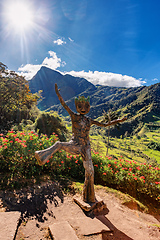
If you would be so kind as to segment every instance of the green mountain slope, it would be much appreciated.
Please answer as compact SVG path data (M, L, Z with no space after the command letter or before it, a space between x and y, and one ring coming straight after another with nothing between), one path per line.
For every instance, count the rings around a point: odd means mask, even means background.
M61 90L61 94L66 102L73 111L76 111L74 104L75 97L79 95L90 96L91 109L88 115L94 119L99 117L103 115L103 111L107 112L110 109L114 111L118 110L121 115L127 116L128 120L123 123L123 127L118 131L113 128L111 130L111 135L119 136L125 134L126 130L129 134L138 132L145 125L143 124L156 123L160 118L160 83L155 84L150 86L144 86L133 88L112 87L106 86L95 86L86 80L86 79L74 77L70 75L63 75L56 71L54 71L45 67L42 67L32 80L29 81L30 88L33 93L39 90L43 90L42 94L43 98L38 107L42 110L51 110L56 111L64 116L68 114L64 108L60 104L54 89L54 85L56 82Z
M59 88L61 89L61 93L65 101L71 98L76 95L80 94L82 92L86 89L95 89L95 86L83 78L77 78L67 74L66 75L62 75L62 74L46 67L41 67L41 68L37 73L29 82L29 86L32 93L39 92L37 91L42 90L42 100L43 101L39 102L38 106L40 110L45 110L55 104L59 104L59 101L57 96L55 93L55 83L57 83Z

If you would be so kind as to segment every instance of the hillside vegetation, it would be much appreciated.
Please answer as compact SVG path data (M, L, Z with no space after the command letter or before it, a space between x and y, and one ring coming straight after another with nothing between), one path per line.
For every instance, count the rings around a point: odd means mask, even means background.
M118 111L120 116L127 116L128 120L123 123L123 127L119 131L111 130L111 135L119 137L125 134L127 130L129 135L137 133L147 124L154 124L154 128L157 123L157 129L159 129L160 109L160 83L155 84L150 86L144 86L132 88L115 87L103 86L95 86L89 82L85 79L74 77L68 74L67 75L63 75L56 71L54 71L43 66L34 77L29 81L29 85L32 93L38 92L39 90L43 90L42 95L42 99L38 105L39 108L48 111L56 111L63 116L67 116L68 113L66 111L60 104L55 92L54 87L56 82L61 90L61 94L69 107L74 111L76 111L75 107L74 100L77 95L84 95L85 97L89 96L90 100L91 108L88 116L94 119L102 116L104 111L107 112L111 109L113 111Z
M91 101L91 117L94 109L98 104L97 115L102 114L103 107L107 106L105 101L98 103L98 96L105 92L106 88L112 95L108 93L107 102L111 102L119 115L126 115L128 118L126 122L120 125L119 131L113 127L110 129L109 142L109 150L106 157L106 147L108 143L108 129L93 126L90 131L90 135L92 150L92 157L95 173L95 184L100 184L121 190L146 203L159 208L160 204L160 127L159 105L157 105L159 100L159 83L149 87L142 87L134 89L113 88L97 86L92 89L90 87L83 93L87 95L88 90L93 97ZM58 152L43 166L39 166L34 155L35 151L47 148L54 144L57 140L68 141L71 136L71 122L69 117L60 116L53 111L47 112L41 112L36 106L36 102L38 98L37 94L31 93L29 88L25 79L12 72L6 70L6 66L1 63L0 74L1 81L0 96L2 104L0 109L1 113L0 152L0 189L11 189L20 188L29 184L39 183L45 178L53 179L64 178L84 182L84 169L82 160L80 155L73 156L63 151ZM124 95L131 100L134 94L134 100L127 103L126 97L120 98ZM98 121L103 121L103 116L99 116ZM73 98L67 102L74 104ZM101 92L96 93L95 89ZM116 94L118 90L120 95ZM83 81L87 84L87 80ZM77 85L79 81L77 78Z
M0 63L0 132L4 132L10 129L12 125L18 124L23 120L34 120L35 118L36 113L38 110L36 107L38 97L36 94L32 94L30 91L28 83L23 77L19 75L12 71L9 71L5 68L7 68L4 64Z
M146 163L155 165L160 164L160 132L158 131L152 131L146 130L145 134L141 134L143 130L144 129L137 134L132 136L124 137L121 136L120 138L114 137L110 137L109 146L109 150L108 154L111 156L115 157L124 156L122 157L128 160L134 160L140 163ZM107 144L107 138L106 131L102 130L94 130L91 136L91 142L92 148L93 148L103 156L107 155L106 154Z

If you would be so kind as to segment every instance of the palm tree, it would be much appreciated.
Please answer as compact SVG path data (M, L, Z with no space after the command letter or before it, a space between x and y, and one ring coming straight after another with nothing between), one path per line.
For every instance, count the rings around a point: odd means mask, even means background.
M118 119L118 112L116 111L112 111L109 109L110 110L106 113L104 110L103 117L104 117L102 121L103 122L110 122L114 120ZM106 155L108 155L109 142L110 130L110 125L108 128L108 137L107 146L107 150ZM118 123L114 125L118 128L120 124L121 123Z

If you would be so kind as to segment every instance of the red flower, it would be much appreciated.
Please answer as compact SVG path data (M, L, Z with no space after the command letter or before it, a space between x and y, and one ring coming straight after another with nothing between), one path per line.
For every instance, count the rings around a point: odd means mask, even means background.
M137 177L133 178L136 180L137 180Z
M49 163L49 160L47 160L47 163Z
M160 184L160 182L155 182L155 184L158 184L156 185Z
M28 146L23 143L20 144L24 147L26 147ZM29 149L28 151L30 151Z
M145 177L143 176L141 176L140 179L145 179Z
M12 131L7 131L10 133L14 133L13 129Z
M103 174L104 175L106 175L105 171Z

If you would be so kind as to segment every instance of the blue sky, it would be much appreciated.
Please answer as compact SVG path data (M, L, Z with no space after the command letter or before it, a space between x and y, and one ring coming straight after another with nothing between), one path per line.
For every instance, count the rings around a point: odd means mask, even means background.
M69 73L75 76L79 76L84 77L95 84L100 84L112 86L125 86L125 87L155 84L160 81L160 13L159 15L160 4L160 0L42 0L0 0L0 61L7 65L10 69L25 75L26 79L30 79L40 68L43 65L59 71L62 73ZM17 23L15 20L20 13L19 2L23 3L26 10L19 18ZM23 18L27 11L29 23L25 25ZM15 14L13 13L13 7Z

